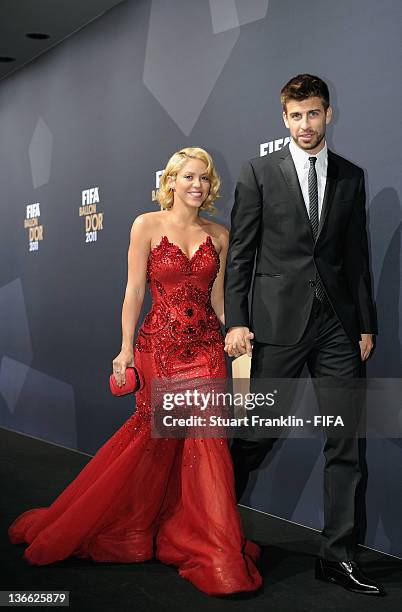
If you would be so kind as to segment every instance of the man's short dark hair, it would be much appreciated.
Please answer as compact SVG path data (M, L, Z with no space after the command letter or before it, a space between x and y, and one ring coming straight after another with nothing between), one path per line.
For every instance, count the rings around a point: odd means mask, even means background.
M325 111L328 109L330 103L328 86L323 80L316 76L308 74L301 74L294 77L285 84L281 91L281 102L284 112L286 112L286 105L288 101L293 100L301 101L311 97L317 97L321 98Z

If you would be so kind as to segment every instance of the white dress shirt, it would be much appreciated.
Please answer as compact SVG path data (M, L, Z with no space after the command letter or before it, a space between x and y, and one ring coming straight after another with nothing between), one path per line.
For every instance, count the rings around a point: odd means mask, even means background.
M310 154L299 147L291 140L289 144L289 149L295 166L308 215L309 213L308 177L309 168L310 166L309 157L316 157L317 159L315 166L317 175L318 195L318 205L319 219L321 215L327 176L328 158L328 151L326 143L324 147L315 155Z

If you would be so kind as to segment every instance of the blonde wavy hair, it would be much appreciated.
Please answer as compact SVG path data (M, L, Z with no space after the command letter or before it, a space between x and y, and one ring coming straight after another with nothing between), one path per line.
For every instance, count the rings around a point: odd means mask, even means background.
M157 195L157 199L162 209L170 209L173 205L174 193L172 188L168 184L169 177L176 177L179 172L188 159L198 159L204 162L207 167L206 174L208 174L210 179L210 190L208 196L199 209L214 215L216 208L213 203L216 199L220 197L219 190L221 182L214 165L212 158L208 152L201 148L195 147L190 147L181 149L172 155L167 164L160 179L159 189Z

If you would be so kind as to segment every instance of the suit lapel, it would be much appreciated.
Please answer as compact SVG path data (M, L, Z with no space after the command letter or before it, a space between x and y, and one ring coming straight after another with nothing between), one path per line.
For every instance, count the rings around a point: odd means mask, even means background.
M289 148L283 150L283 156L279 163L280 168L289 189L305 221L308 225L311 235L312 240L314 240L311 224L302 193L297 173Z
M323 228L329 211L333 201L336 186L339 172L339 169L330 150L328 150L328 161L327 174L326 185L324 194L322 210L320 218L318 235L317 240Z

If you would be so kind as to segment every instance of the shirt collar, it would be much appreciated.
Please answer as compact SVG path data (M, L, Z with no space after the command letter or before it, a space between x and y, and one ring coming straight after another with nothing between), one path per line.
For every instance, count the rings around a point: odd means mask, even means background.
M315 156L317 159L317 164L324 168L327 162L328 152L327 144L325 143L324 147L315 155L311 155L296 145L292 139L289 144L289 149L296 167L301 169L309 166L309 157Z

